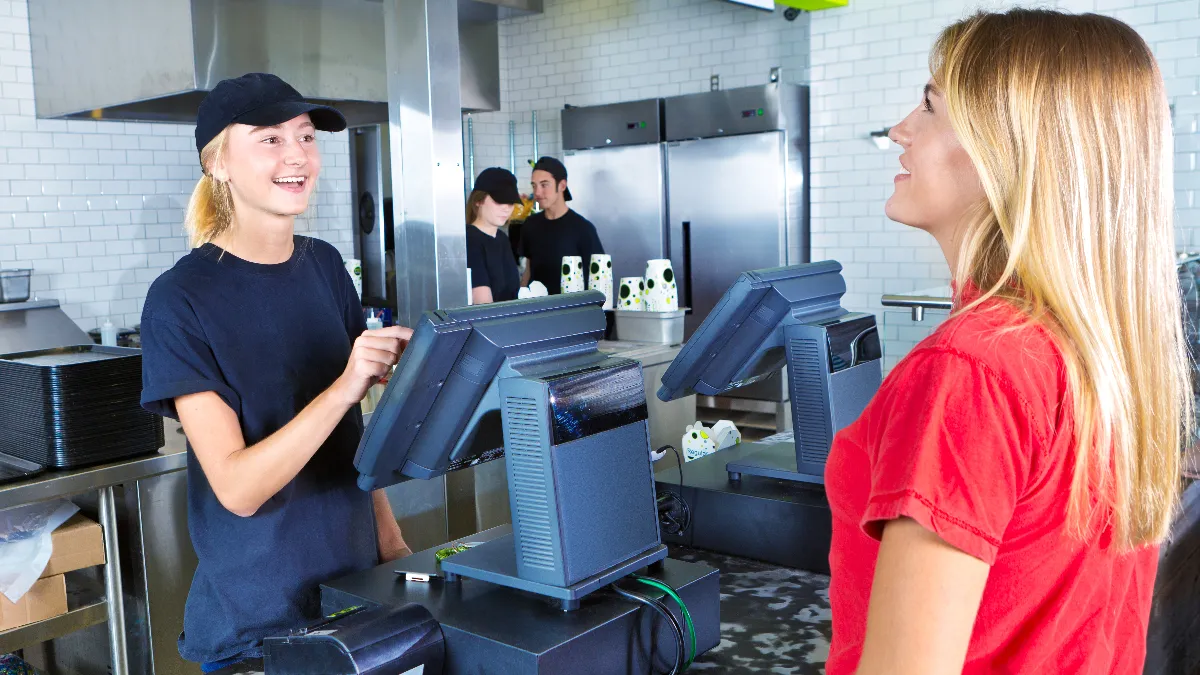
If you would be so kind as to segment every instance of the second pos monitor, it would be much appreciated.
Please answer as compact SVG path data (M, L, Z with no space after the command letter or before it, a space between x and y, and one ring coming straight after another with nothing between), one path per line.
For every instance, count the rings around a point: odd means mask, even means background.
M658 398L667 401L691 394L717 395L764 378L787 364L794 436L794 451L790 444L759 445L763 447L726 467L732 480L747 474L822 484L825 462L835 433L857 419L880 385L882 376L880 343L874 315L848 312L839 305L846 288L838 262L826 261L743 273L724 295L663 376Z

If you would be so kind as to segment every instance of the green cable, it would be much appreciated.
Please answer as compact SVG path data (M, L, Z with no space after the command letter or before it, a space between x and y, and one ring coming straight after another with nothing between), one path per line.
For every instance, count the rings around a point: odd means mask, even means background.
M689 633L691 645L691 654L686 661L684 670L690 667L697 655L697 643L695 626L686 605L673 588L663 582L653 579L636 575L630 575L634 580L657 589L668 595L679 605Z

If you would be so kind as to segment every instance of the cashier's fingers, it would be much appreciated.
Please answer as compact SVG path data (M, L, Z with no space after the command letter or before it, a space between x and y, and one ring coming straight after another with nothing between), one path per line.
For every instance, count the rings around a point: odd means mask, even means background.
M365 333L355 341L354 349L370 349L380 351L388 352L398 356L403 350L404 343L400 339L368 335Z

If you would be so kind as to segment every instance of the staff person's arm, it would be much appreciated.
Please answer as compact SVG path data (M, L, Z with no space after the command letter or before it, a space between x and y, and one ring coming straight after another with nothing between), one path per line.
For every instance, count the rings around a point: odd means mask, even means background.
M491 288L487 286L477 286L472 289L472 305L488 304L492 303L494 300Z
M399 526L385 492L381 490L376 490L371 493L376 518L379 555L381 563L389 562L413 554L404 540Z
M246 446L236 413L216 392L208 391L179 397L174 400L179 419L208 481L221 504L235 515L250 517L294 478L325 441L352 406L359 405L369 387L383 377L397 361L412 333L410 329L394 326L363 333L355 342L345 371L330 387L320 394L290 422L273 434L250 447Z
M953 547L912 519L899 517L884 526L870 597L864 648L857 671L857 675L947 675L961 673L977 613L990 568L986 563Z

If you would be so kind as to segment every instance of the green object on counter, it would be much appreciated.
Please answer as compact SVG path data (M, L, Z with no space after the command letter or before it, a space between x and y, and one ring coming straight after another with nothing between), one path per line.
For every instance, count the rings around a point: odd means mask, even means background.
M472 547L465 545L443 548L436 551L435 556L439 563L449 557L467 550Z

